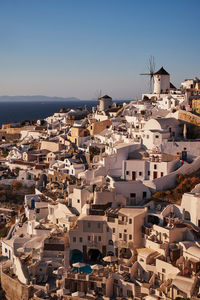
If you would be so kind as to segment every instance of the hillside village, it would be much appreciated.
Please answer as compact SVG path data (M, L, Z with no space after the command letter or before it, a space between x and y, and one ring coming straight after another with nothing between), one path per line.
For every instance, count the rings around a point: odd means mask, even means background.
M0 230L2 238L1 243L1 285L7 299L23 300L32 299L142 299L148 300L185 298L194 299L200 298L200 149L200 79L185 79L178 89L170 81L170 75L163 67L154 74L154 87L152 93L142 95L141 99L127 103L115 102L107 95L100 97L98 106L89 111L87 107L74 109L64 108L43 120L27 121L20 124L3 124L0 133Z

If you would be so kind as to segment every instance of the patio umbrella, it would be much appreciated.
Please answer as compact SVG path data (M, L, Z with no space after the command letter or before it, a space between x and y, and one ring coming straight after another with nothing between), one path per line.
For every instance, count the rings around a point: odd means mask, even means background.
M85 263L77 262L78 263L73 263L72 266L77 268L81 268L87 265Z
M104 266L99 264L94 264L96 265L92 265L91 268L94 270L100 270L104 268Z
M119 259L115 256L107 256L102 259L106 262L111 262L109 263L117 261Z

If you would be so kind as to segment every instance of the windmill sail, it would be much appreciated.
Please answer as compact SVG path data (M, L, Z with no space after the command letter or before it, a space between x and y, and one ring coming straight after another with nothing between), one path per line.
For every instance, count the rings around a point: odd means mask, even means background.
M139 75L145 75L149 76L150 79L149 84L150 88L150 92L152 93L153 87L153 82L155 70L155 61L154 56L150 56L149 61L148 67L149 71L149 73L143 73Z

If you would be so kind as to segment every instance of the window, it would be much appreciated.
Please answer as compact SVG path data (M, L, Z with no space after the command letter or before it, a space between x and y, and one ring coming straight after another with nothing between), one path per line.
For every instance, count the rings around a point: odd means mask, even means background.
M129 220L129 224L132 224L132 219L130 218Z
M126 171L126 175L129 175L129 171Z
M148 171L148 176L150 176L150 171Z
M36 209L36 213L40 213L40 209Z
M77 203L80 203L80 199L77 199Z
M125 234L127 231L125 228L124 230Z
M115 233L115 228L112 229L113 233Z
M99 243L101 240L101 236L99 236L98 239Z
M144 193L143 191L143 199L146 199L147 195L147 194L146 190Z
M80 243L82 243L83 239L81 236L79 240L80 240Z
M88 241L90 241L90 236L88 236Z
M156 134L155 138L159 138L158 134L157 136Z
M146 138L149 139L149 135L147 135Z
M76 237L73 237L73 243L77 242L76 241Z
M133 292L131 290L127 290L127 297L132 298L133 298Z
M88 228L91 228L91 224L92 223L88 222Z
M107 232L109 232L109 227L107 225Z
M164 173L162 171L161 173L161 177L163 177Z
M133 235L129 234L129 240L132 240L132 236Z
M133 198L137 197L136 196L136 194L134 193L130 193L130 197Z
M162 273L165 273L166 271L163 267L162 269Z
M142 172L139 172L139 176L142 176Z
M157 169L157 165L155 163L154 165L154 169Z
M122 238L122 234L120 232L119 234L119 238Z

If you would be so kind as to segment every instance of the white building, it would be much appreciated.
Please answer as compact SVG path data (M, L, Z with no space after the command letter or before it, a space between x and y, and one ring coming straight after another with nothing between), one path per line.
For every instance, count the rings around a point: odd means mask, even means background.
M170 94L169 96L161 98L157 101L157 107L161 109L168 110L170 110L177 107L179 103L178 99L175 99L177 98L171 96Z
M66 205L62 203L58 203L54 204L53 203L49 203L48 206L48 219L51 223L55 224L61 228L66 229L68 232L69 230L71 225L75 222L77 218L70 210Z
M143 145L147 147L147 149L152 149L156 148L161 149L161 146L164 140L168 140L170 138L175 138L179 135L180 131L179 122L177 119L173 118L158 118L156 119L151 119L147 121L143 128L143 129L140 133L142 140Z
M158 153L150 153L149 157L144 157L141 159L133 159L125 160L123 161L122 170L122 179L130 181L139 180L143 181L146 180L152 180L161 177L165 176L179 168L181 165L181 160L176 157L168 154Z
M200 227L200 193L184 193L182 198L181 207L181 211L185 220L190 221L197 226Z
M68 194L68 205L71 207L75 208L78 213L81 214L83 206L85 205L88 200L89 202L90 196L91 194L89 190L84 187L80 187L82 188L73 188L73 192Z
M126 199L126 205L129 206L135 206L139 204L145 200L151 197L151 193L148 187L145 185L140 181L125 181L121 179L108 176L107 179L108 182L109 180L110 188L111 188L115 189L118 194L122 194Z
M99 98L99 110L102 111L106 111L110 109L111 109L112 105L112 98L110 96L106 95L103 95L105 96Z

